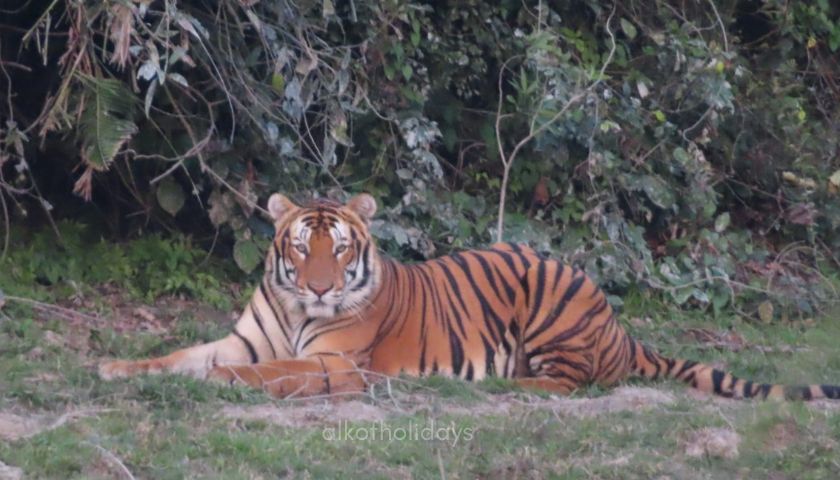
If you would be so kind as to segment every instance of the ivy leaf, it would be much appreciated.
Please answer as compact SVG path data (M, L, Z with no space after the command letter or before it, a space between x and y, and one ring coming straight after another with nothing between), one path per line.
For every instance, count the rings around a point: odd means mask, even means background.
M185 202L185 195L180 185L170 176L164 179L158 186L156 192L156 196L159 204L165 211L174 217L181 209Z
M147 118L149 118L149 113L153 100L154 96L158 83L156 78L149 84L144 100L144 111Z
M657 121L661 123L665 122L667 118L665 114L660 110L656 110L655 112L654 110L654 115Z
M650 200L657 206L664 209L668 209L674 206L676 200L670 185L659 177L652 175L639 175L641 176L632 177L624 181L629 189L637 191L643 191Z
M730 222L730 215L728 212L724 212L716 218L714 228L717 233L723 232L729 226Z
M257 266L261 260L262 256L257 246L252 240L245 239L241 239L236 242L233 251L233 256L236 263L244 272L251 273Z
M834 185L836 187L840 187L840 170L837 170L831 175L829 179L830 183Z
M322 4L322 14L323 18L328 18L336 15L335 6L331 0L324 0Z
M635 38L637 34L637 30L635 26L629 21L623 18L620 21L621 27L623 31L631 41Z
M139 68L137 74L137 78L148 81L152 80L157 74L157 70L154 64L148 61Z
M285 78L282 74L278 73L274 73L272 76L271 83L272 88L279 94L283 94L285 89L285 85L286 83Z
M188 81L186 79L182 74L172 72L174 73L168 73L168 78L177 83L185 87L189 87Z

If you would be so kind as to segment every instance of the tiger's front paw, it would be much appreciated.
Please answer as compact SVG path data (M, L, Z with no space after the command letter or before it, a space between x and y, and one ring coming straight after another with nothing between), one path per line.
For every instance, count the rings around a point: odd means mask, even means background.
M106 362L100 364L98 370L99 376L104 380L112 380L118 378L124 378L136 373L137 370L135 366L134 367L135 362L123 360L117 360L115 361Z
M215 366L207 372L206 378L208 381L230 385L234 384L238 378L233 368L225 366Z

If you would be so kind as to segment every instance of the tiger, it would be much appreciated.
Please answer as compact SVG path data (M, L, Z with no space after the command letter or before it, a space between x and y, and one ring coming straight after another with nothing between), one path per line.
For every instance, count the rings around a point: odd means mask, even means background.
M611 386L635 376L650 380L667 378L679 380L701 391L729 398L789 399L840 399L840 385L791 386L750 382L700 362L666 357L629 336L616 317L603 291L580 269L542 255L526 245L499 242L486 249L462 251L420 263L404 264L379 252L369 228L378 206L371 194L361 193L343 203L322 199L299 206L278 192L270 197L266 207L276 231L268 250L261 280L231 333L220 340L179 350L162 357L138 360L115 360L100 364L99 375L105 380L147 373L174 372L225 383L252 386L280 398L363 393L373 383L385 377L439 375L473 381L500 376L523 388L567 395L587 385Z

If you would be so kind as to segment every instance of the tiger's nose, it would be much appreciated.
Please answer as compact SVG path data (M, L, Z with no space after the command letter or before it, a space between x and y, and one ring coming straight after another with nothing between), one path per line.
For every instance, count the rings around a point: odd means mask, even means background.
M314 293L320 298L321 297L333 288L333 283L325 286L322 284L318 284L308 283L307 285L310 290Z

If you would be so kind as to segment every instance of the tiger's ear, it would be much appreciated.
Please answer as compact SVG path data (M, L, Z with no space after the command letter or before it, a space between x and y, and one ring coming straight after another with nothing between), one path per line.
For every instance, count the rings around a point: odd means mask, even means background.
M285 196L276 192L275 194L271 195L268 201L267 207L271 217L274 221L278 221L287 213L298 208L294 203Z
M356 213L367 223L369 223L378 208L375 199L370 194L362 193L351 198L346 204L347 207Z

